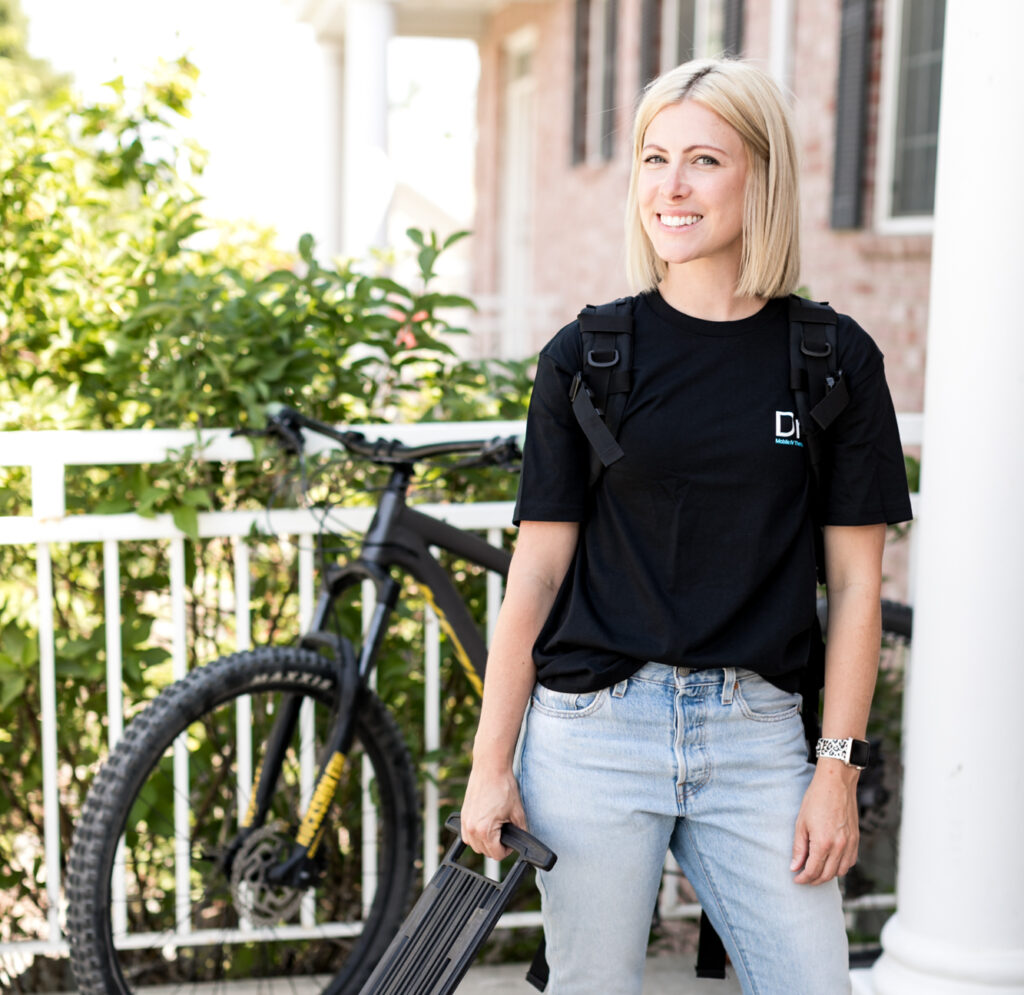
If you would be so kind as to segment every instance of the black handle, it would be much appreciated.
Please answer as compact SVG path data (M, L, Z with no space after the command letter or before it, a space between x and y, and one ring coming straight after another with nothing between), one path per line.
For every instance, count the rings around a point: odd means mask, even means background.
M535 837L511 823L505 823L501 830L501 840L502 844L518 853L529 863L542 870L547 871L553 867L557 858L553 852ZM461 837L461 819L459 813L453 813L446 819L445 827Z

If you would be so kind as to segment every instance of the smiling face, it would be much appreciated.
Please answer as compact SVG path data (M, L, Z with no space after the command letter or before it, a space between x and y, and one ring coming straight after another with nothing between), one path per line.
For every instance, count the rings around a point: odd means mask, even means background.
M685 99L664 107L651 121L644 135L636 189L640 219L657 255L669 265L669 280L677 267L703 260L698 266L707 274L735 280L739 272L743 233L744 195L748 169L747 151L738 132L714 112L695 100Z

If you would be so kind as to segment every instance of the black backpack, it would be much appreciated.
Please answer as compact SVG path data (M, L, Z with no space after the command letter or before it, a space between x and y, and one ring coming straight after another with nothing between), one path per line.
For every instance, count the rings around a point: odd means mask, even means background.
M632 384L632 347L633 324L631 300L626 297L597 307L588 304L578 315L584 367L574 375L569 393L574 415L591 445L590 484L594 485L605 469L625 455L616 438ZM825 469L828 459L827 431L849 400L847 385L837 365L836 312L828 305L792 295L787 299L790 334L790 385L808 458L812 489L812 508L816 523L821 524L823 513Z
M824 583L823 529L829 449L828 430L849 401L848 386L837 364L837 315L829 305L790 295L788 299L790 382L802 442L807 453L819 581ZM578 315L584 367L572 379L569 398L573 412L590 445L589 484L594 487L605 469L625 456L616 438L632 384L633 315L631 299L625 297L601 306L587 305ZM803 719L810 760L818 737L818 697L824 682L824 648L819 637L801 688L804 702ZM725 951L719 936L702 910L696 969L697 977L725 978ZM527 977L542 992L548 976L542 941Z

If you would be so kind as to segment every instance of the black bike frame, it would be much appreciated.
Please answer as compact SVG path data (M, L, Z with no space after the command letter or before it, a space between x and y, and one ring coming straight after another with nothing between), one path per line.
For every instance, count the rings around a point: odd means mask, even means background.
M486 658L486 644L450 577L430 551L433 546L507 577L511 555L476 536L408 507L407 495L414 469L412 464L395 464L357 558L327 572L304 645L333 649L338 665L339 703L311 801L302 819L290 859L269 873L273 881L301 887L311 882L314 873L312 861L324 827L326 815L354 734L354 718L402 588L391 569L408 574L417 582L437 616L473 686L481 694ZM258 774L243 835L263 821L298 717L298 708L285 701L268 743L266 759ZM357 661L348 643L331 629L334 602L355 579L372 581L376 595L375 608Z

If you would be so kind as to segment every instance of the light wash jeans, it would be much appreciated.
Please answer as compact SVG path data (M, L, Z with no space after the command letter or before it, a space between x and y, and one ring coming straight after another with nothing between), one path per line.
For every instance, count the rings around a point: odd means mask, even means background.
M551 976L547 995L640 995L650 925L666 851L671 849L721 937L744 992L748 995L843 995L850 991L847 945L837 881L817 886L794 884L790 866L795 818L812 772L799 713L800 695L785 693L752 672L730 668L696 672L650 662L628 680L595 693L567 695L536 685L520 745L519 778L530 830L555 851L558 861L551 872L538 875Z

